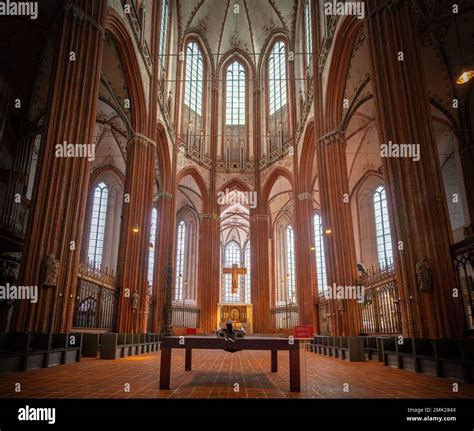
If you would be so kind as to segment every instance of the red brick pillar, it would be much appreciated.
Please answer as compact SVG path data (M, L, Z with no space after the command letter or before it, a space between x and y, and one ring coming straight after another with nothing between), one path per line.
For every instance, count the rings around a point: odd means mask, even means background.
M127 164L125 184L124 207L124 217L122 225L119 258L118 284L119 288L119 307L117 331L122 332L146 332L147 290L147 275L151 217L153 198L153 192L156 144L145 137L136 134L129 142L127 148ZM133 304L137 302L136 295L138 293L138 303L136 308Z
M366 0L368 19L368 37L371 56L372 74L381 143L392 141L396 145L412 144L420 146L420 161L415 161L411 158L383 157L383 165L392 217L392 227L398 283L402 300L401 306L408 318L404 328L405 334L418 337L444 337L457 336L462 333L462 320L459 298L453 298L452 291L455 286L455 276L450 255L450 230L445 198L430 110L421 53L417 43L419 39L415 29L414 14L409 1L403 0L390 8L375 0ZM419 291L416 266L422 257L426 259L432 275L432 291ZM399 61L399 53L403 53L403 61ZM397 249L400 241L404 250Z
M106 10L106 2L91 0L76 0L68 2L64 9L57 54L57 63L40 158L38 183L31 207L28 232L25 243L19 285L39 286L39 301L35 305L21 300L16 311L16 330L65 332L71 329L73 318L77 280L91 162L85 157L56 157L55 145L66 143L74 145L93 143L103 50L103 29ZM59 260L56 286L46 287L42 285L45 259L51 253Z
M265 210L266 203L259 201L259 204L255 210L251 210L250 215L251 266L251 299L253 307L253 332L258 333L266 333L270 332L272 327L270 310L273 303L270 290L271 285L270 281L269 264L269 217Z
M163 326L164 308L166 300L166 280L168 267L171 263L173 269L174 267L173 257L174 253L173 247L176 235L176 216L173 193L166 191L160 192L158 200L158 208L157 239L155 248L156 252L155 273L153 290L156 300L154 309L153 326L153 332L157 333L161 331Z
M346 144L344 135L336 131L324 136L318 144L318 154L317 154L322 214L327 275L327 283L329 287L338 286L353 286L356 278L357 268L355 246L349 197L349 189L346 158ZM329 299L328 316L330 332L334 335L357 335L360 330L360 324L359 309L356 300L346 298L342 300Z
M200 308L200 325L203 333L208 333L216 330L217 326L217 308L219 301L220 272L220 216L215 213L206 213L202 215L201 224L201 237L199 243L199 266L198 305Z
M315 252L312 250L313 246L313 209L312 192L301 192L296 196L295 203L296 210L295 235L295 251L297 278L297 298L299 309L299 320L301 325L315 325L315 319L316 272Z

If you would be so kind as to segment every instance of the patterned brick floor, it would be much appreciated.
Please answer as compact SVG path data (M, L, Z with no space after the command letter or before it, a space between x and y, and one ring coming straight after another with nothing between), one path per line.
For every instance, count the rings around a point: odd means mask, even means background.
M282 398L289 397L326 398L474 398L474 385L458 382L459 392L453 392L454 381L387 367L377 362L353 363L302 351L301 360L302 392L298 394L289 393L288 352L279 352L279 370L277 374L270 373L270 353L253 351L230 353L222 351L193 351L193 372L184 372L184 350L173 350L171 382L172 390L162 391L158 390L160 352L112 361L86 358L77 363L20 373L0 375L0 398L216 398ZM21 392L15 392L15 386L19 382L21 386Z

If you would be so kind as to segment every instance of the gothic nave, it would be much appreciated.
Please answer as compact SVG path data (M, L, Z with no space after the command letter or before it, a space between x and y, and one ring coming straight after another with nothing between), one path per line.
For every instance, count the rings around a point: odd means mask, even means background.
M470 0L368 0L356 2L307 0L50 0L24 2L0 1L0 398L474 398L474 232L474 34L474 2Z

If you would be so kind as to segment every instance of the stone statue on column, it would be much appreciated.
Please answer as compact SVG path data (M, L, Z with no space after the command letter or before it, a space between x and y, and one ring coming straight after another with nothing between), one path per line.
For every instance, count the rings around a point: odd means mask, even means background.
M139 295L137 291L135 289L132 294L132 304L131 306L133 310L137 310L138 309L139 301Z
M172 105L173 101L172 93L171 89L168 94L167 104L168 114L171 116Z
M43 286L48 287L56 286L58 277L59 267L59 259L56 259L55 255L51 252L46 259L44 270Z
M431 292L432 290L432 274L431 269L428 264L425 257L423 257L417 262L416 266L416 270L418 283L418 287L420 291L424 291Z
M300 118L303 114L304 107L305 101L303 91L303 89L300 89L299 96L299 100L300 114Z

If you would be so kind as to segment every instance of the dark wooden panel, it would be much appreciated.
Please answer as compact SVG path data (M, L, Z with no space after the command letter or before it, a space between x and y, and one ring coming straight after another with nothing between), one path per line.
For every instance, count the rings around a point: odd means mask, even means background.
M290 345L290 339L284 338L259 338L257 337L241 339L237 338L235 342L227 341L223 338L217 338L193 336L187 336L179 337L176 336L172 337L167 337L163 338L161 348L168 348L213 349L233 351L246 350L299 350L299 340L294 339Z

